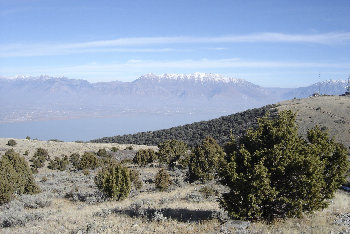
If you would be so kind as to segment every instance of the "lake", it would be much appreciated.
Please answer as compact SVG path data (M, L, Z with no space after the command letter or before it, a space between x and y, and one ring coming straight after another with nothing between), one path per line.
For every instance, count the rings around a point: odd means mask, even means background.
M129 134L145 131L150 131L168 128L203 120L208 120L219 116L204 114L173 114L169 115L149 114L142 113L144 114L131 114L124 116L109 118L87 118L79 119L55 120L24 122L6 123L0 124L0 138L17 138L22 139L29 135L33 139L45 140L56 139L64 141L78 141L76 140L86 141L98 138L118 135Z

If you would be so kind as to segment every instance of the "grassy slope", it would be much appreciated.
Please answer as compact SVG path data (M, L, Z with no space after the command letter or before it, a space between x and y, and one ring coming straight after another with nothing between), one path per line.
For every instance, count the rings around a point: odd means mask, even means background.
M297 112L297 122L299 127L299 131L302 135L306 135L307 130L317 125L327 128L331 136L335 138L337 142L344 144L349 150L350 144L350 97L340 96L322 96L320 97L313 97L302 99L295 99L279 103L277 107L279 111L288 109Z

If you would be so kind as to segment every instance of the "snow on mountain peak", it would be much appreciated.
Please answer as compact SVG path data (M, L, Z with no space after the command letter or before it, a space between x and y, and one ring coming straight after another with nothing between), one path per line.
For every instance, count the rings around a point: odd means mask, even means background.
M197 82L210 82L231 83L242 83L247 82L241 79L226 77L222 75L218 74L208 73L203 73L195 72L197 73L187 74L166 74L158 75L151 73L145 74L138 79L143 80L159 80L157 81L164 80L180 80L178 81L185 80L193 80Z
M43 80L58 79L62 79L66 78L64 76L58 77L54 77L47 75L34 76L22 75L17 75L18 76L14 77L14 79L23 80Z
M339 80L329 79L331 80L327 80L315 83L314 85L321 85L319 84L323 85L327 85L342 84L347 84L347 81L345 80Z

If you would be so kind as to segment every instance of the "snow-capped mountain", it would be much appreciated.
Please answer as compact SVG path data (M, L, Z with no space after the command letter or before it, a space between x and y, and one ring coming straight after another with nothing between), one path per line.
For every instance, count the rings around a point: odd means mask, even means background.
M347 81L345 80L325 80L327 81L318 82L309 86L305 87L302 87L294 89L289 92L288 92L284 95L288 98L295 97L302 98L307 97L314 93L324 94L329 95L339 95L344 93L346 89L347 85Z
M149 73L140 77L138 80L157 81L159 82L167 80L182 81L189 81L199 83L237 83L235 84L240 83L245 84L243 83L248 83L253 84L242 79L228 77L222 76L224 75L209 73L203 73L195 72L197 73L189 74L168 74L156 75L152 73Z
M179 113L204 113L221 115L261 106L296 97L306 97L320 90L322 94L341 94L345 92L346 81L325 81L310 86L295 89L265 88L241 79L226 77L218 74L204 73L195 73L193 74L165 74L161 75L149 74L144 75L132 82L122 82L118 81L108 82L91 83L85 80L71 79L64 77L52 77L46 76L32 77L22 76L11 79L0 78L0 106L3 110L0 114L0 121L29 120L52 118L62 118L104 116L116 115L126 112ZM35 113L41 113L38 117Z

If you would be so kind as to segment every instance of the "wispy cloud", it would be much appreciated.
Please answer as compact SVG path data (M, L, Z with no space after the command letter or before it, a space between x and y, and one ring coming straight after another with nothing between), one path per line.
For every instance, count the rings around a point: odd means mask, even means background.
M334 33L314 34L295 34L273 33L264 33L214 37L188 37L184 36L176 37L146 37L124 38L120 38L112 40L103 40L86 42L68 43L55 43L49 44L45 43L29 44L12 44L0 45L0 57L42 56L53 55L58 55L75 53L108 52L113 52L117 51L122 52L168 52L176 49L162 48L138 48L145 46L157 46L183 44L215 44L216 48L221 48L221 44L230 43L306 43L332 45L350 42L350 32L339 33L333 32Z
M20 73L29 75L52 74L60 76L65 75L69 77L73 76L88 77L97 75L107 77L114 77L120 75L128 76L130 72L142 74L149 72L162 73L164 70L172 72L177 71L187 71L191 72L200 71L211 71L215 72L215 69L219 69L233 68L237 69L246 68L254 68L273 69L277 68L290 69L296 68L305 70L310 69L350 69L350 63L324 63L302 62L251 61L243 61L237 58L232 58L228 59L223 59L211 60L207 59L193 60L156 61L146 60L131 60L124 62L107 64L93 63L81 65L71 66L43 67L33 67L21 68L17 67L12 69L8 68L4 70L2 76L13 75Z
M70 48L70 46L60 45L44 45L36 44L31 46L21 45L12 45L1 47L0 45L0 57L6 58L7 57L31 57L44 56L65 55L81 53L109 53L113 52L128 53L159 53L179 51L190 51L189 49L185 49L163 48L145 48L109 47L110 48L104 47L90 47L74 48Z
M212 69L221 68L350 68L350 63L325 63L303 62L294 62L260 61L243 61L237 58L232 58L228 59L214 59L186 60L164 61L138 60L130 60L124 63L102 64L95 63L78 66L66 67L62 69L67 70L80 70L93 71L106 70L110 71L117 70L142 69L156 69L163 68L170 69L174 68L179 69L195 69L214 68Z

